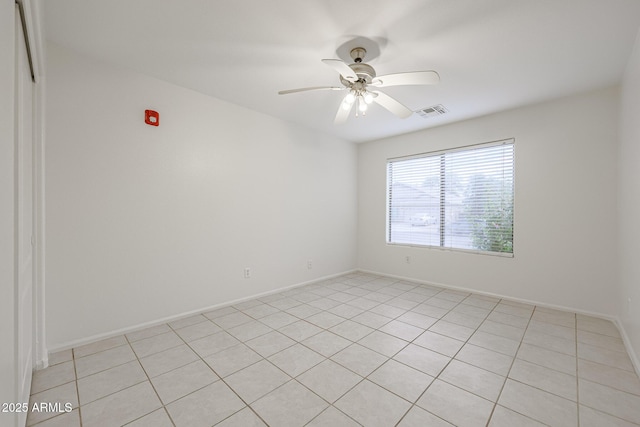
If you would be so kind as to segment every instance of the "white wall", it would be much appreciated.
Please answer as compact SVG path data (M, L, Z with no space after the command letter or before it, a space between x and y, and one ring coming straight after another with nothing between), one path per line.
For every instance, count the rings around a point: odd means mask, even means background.
M0 402L13 402L16 398L16 377L15 344L14 294L15 290L14 249L14 191L15 187L14 172L14 95L15 39L14 12L15 4L13 0L1 0L0 5L0 62L0 120L0 344ZM14 414L0 413L0 425L13 425L18 422Z
M358 149L359 214L358 219L358 265L362 269L560 306L611 315L616 312L615 284L616 280L616 229L615 204L618 88L612 88L518 109L405 135L363 144ZM504 139L515 137L515 189L514 258L507 258L433 249L392 246L385 244L385 195L387 158ZM404 263L407 255L411 256L411 264Z
M622 82L620 134L618 189L619 269L620 295L619 305L622 323L636 355L640 355L640 208L640 57L640 31L639 33Z
M51 44L47 46L46 257L47 336L50 350L102 334L353 269L356 265L356 180L357 152L354 144L306 130L301 127L136 73L106 65ZM160 112L160 127L144 125L144 109L154 109ZM253 278L243 279L243 267L251 267ZM307 260L313 260L313 270L307 270Z

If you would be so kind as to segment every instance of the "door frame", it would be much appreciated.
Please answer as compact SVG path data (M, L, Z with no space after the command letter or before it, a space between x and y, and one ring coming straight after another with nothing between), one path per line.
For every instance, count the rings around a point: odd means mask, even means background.
M48 352L46 342L45 280L45 162L45 47L41 22L42 10L41 0L16 0L21 16L22 24L28 45L28 51L33 82L33 206L34 213L33 222L34 247L33 260L34 269L33 274L33 326L33 353L34 369L42 369L48 367Z
M34 237L34 222L35 218L34 201L35 176L33 143L34 95L34 86L23 27L20 22L21 14L17 5L15 11L15 18L14 113L14 204L14 249L15 253L14 316L15 321L14 330L15 377L17 402L28 402L29 398L34 365L35 320L33 291L35 271L34 256L35 252ZM17 414L18 425L26 423L27 411L22 411Z

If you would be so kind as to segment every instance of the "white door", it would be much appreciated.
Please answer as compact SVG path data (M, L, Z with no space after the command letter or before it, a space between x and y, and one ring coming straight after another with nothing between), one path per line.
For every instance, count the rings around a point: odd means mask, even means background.
M16 183L16 261L17 266L16 291L16 338L15 347L17 351L17 381L19 402L28 402L32 375L33 343L33 255L34 251L33 230L33 86L20 15L16 8L16 78L15 87ZM23 419L19 420L19 425L23 425L27 415L23 413Z

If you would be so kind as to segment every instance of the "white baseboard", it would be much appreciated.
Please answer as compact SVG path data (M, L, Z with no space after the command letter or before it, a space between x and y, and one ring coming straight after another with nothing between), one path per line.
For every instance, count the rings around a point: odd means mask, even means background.
M206 312L236 304L258 298L319 282L340 276L356 272L358 270L354 269L346 271L283 287L278 288L257 294L197 309L139 324L83 338L52 346L48 350L48 354L73 348L105 339L170 322L197 314ZM38 362L37 369L39 369L40 362ZM48 363L42 366L46 367Z
M636 371L640 376L640 361L631 344L627 333L620 319L616 316L612 316L597 312L588 311L580 309L525 299L468 288L423 280L405 276L394 275L370 270L354 269L279 288L242 298L166 317L105 333L95 335L54 346L49 349L50 353L65 350L98 341L104 339L136 331L161 324L167 323L197 314L206 312L258 298L319 282L344 275L359 272L394 278L432 286L478 294L548 308L571 312L604 319L611 321L615 324L619 331L630 359ZM48 364L48 359L37 361L36 369L46 368Z
M413 282L428 285L454 290L467 292L496 298L505 299L516 302L564 311L569 311L575 313L601 318L615 322L615 317L597 312L588 311L565 306L551 304L538 301L519 298L500 294L482 291L475 289L440 283L413 278L410 277L387 274L379 272L367 270L357 270L366 273L379 275Z
M48 354L46 354L44 358L40 359L35 361L34 368L34 370L39 370L47 368L49 365L48 358Z
M640 361L631 344L629 338L619 317L575 308L519 298L488 292L481 291L474 289L433 282L410 277L394 275L370 270L359 269L360 272L394 278L432 286L478 294L537 306L571 312L588 316L604 319L613 322L619 331L628 354L635 369L636 373L640 376Z
M633 347L632 347L630 339L624 327L623 323L619 317L616 318L614 322L620 332L625 347L633 365L638 376L640 376L640 361Z

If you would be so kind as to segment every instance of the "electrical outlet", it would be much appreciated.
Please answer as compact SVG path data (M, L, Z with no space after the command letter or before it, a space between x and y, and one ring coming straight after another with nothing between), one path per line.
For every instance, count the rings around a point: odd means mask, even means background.
M307 267L308 269L312 269L312 260L308 260L307 263Z
M245 268L244 271L244 278L247 279L251 278L251 269L249 268Z
M411 258L410 256L406 256L405 258L405 262L408 264L412 263L411 262Z

